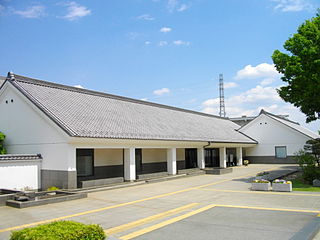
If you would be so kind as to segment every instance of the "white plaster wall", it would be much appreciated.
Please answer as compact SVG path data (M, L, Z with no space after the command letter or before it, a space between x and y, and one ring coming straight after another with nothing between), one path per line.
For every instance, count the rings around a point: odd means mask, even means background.
M68 141L68 135L62 130L15 88L7 82L0 93L0 112L2 113L0 119L0 131L6 135L5 144L8 153L36 154L40 153L43 157L42 168L50 170L66 170L73 171L76 169L75 152L75 148L67 143Z
M119 165L123 165L123 150L121 149L94 149L94 166L102 166Z
M258 145L252 148L246 148L246 156L275 156L275 146L286 146L287 150L287 155L292 156L301 149L302 149L306 141L310 139L306 136L263 114L257 118L250 123L245 127L240 130L240 131L258 141Z
M180 161L185 160L185 149L183 148L177 148L176 151L177 157L177 161Z
M167 149L142 149L142 162L145 163L163 162L166 162L167 160Z
M38 160L34 161L16 161L13 160L9 161L0 161L0 188L8 189L12 189L23 190L26 188L31 189L40 189L41 187L40 177L41 161Z

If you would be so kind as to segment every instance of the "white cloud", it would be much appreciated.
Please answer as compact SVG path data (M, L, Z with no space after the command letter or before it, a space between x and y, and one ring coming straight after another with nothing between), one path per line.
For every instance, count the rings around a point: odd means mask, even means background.
M73 21L83 17L87 16L91 14L91 10L84 6L82 6L79 4L73 1L65 4L67 7L67 14L62 17L62 18L66 19L70 21Z
M182 12L188 9L190 7L188 5L184 4L182 4L177 10L178 12Z
M233 82L226 82L225 84L224 82L224 87L225 89L237 87L239 85L237 83Z
M212 99L208 99L202 103L202 105L207 107L218 106L219 104L219 98L216 98Z
M167 4L167 8L169 12L172 12L177 8L178 4L178 0L168 0Z
M162 27L159 31L163 33L167 33L172 31L172 28L166 27Z
M277 105L281 103L282 101L279 96L275 88L271 87L263 87L259 85L254 88L248 90L237 95L235 95L225 99L225 104L227 116L232 117L232 116L251 115L258 113L260 108L260 111L263 105L263 108L271 110ZM214 98L212 99L208 99L202 102L202 112L213 114L219 114L219 109L220 103L219 98ZM270 106L274 106L271 109Z
M260 85L264 86L269 85L274 82L278 80L274 78L267 78L263 79L260 83Z
M149 41L145 41L145 45L150 45L152 43Z
M261 78L278 77L280 76L279 72L278 72L273 64L263 63L253 67L255 66L249 65L245 66L243 69L239 70L234 78L238 80L243 79L250 79Z
M162 89L155 90L154 89L153 94L160 96L167 93L170 93L170 89L166 88L160 88Z
M170 13L177 11L178 12L182 12L186 10L190 7L189 5L182 3L181 5L180 2L177 0L168 0L167 4L167 8Z
M151 16L148 14L144 14L139 16L138 15L137 19L142 20L151 21L155 19L155 18Z
M22 11L18 10L14 10L13 13L19 15L24 18L40 18L46 15L45 11L45 7L41 5L33 5L35 6L28 7L26 10Z
M176 40L172 42L174 43L172 44L180 46L182 45L189 46L190 44L190 42L188 42L180 40Z
M311 4L309 0L272 0L272 1L277 3L277 4L274 8L275 10L279 10L283 12L297 12L306 10L308 11L312 11L316 9L316 7L312 4Z
M0 4L0 15L3 15L6 9L5 6L4 6Z
M159 42L159 46L163 47L161 46L165 46L169 43L166 41L161 41Z
M81 85L74 85L74 87L83 89L85 88Z

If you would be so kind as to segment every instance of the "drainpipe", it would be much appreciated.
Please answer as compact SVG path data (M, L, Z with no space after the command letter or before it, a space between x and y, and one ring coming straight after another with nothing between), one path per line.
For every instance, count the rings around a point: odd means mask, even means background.
M208 141L208 144L203 146L203 150L204 149L212 144L210 143L212 142Z

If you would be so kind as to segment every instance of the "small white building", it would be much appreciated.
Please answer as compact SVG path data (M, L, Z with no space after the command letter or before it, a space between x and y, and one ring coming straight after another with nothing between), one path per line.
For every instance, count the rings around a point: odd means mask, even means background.
M283 116L275 115L262 110L258 116L252 119L238 130L248 136L256 140L259 143L253 148L246 149L245 156L252 163L296 163L293 155L303 148L307 140L319 138L319 135L299 125L298 123L291 121Z
M255 140L236 130L240 127L228 119L188 110L122 97L38 80L9 73L6 80L0 89L0 131L6 134L5 147L10 154L41 154L41 183L42 189L52 186L63 188L74 188L83 186L87 182L101 184L105 183L110 179L122 179L128 181L135 180L144 174L164 172L173 175L180 169L192 168L219 167L224 168L230 165L242 165L242 152L244 148L252 148L258 144ZM14 176L22 181L24 176Z

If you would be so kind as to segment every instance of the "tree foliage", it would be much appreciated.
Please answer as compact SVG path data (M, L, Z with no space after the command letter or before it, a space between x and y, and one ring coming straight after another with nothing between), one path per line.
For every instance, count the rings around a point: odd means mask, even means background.
M295 158L302 169L303 171L303 175L302 175L305 181L309 182L311 184L314 179L320 179L320 138L317 139L307 140L305 147L304 145L304 150L299 151L296 155Z
M6 154L6 150L3 145L4 139L5 139L5 135L1 132L0 133L0 154Z
M320 99L319 95L320 91L320 12L318 9L318 14L313 18L304 22L300 27L299 25L297 32L284 43L284 47L289 53L283 53L278 50L275 50L272 56L273 61L278 72L283 74L281 79L288 84L278 89L279 96L285 101L292 103L302 111L307 117L306 121L309 122L320 119Z
M314 156L318 165L320 166L320 138L316 139L312 139L307 141L305 147L304 145L304 150L308 153Z

